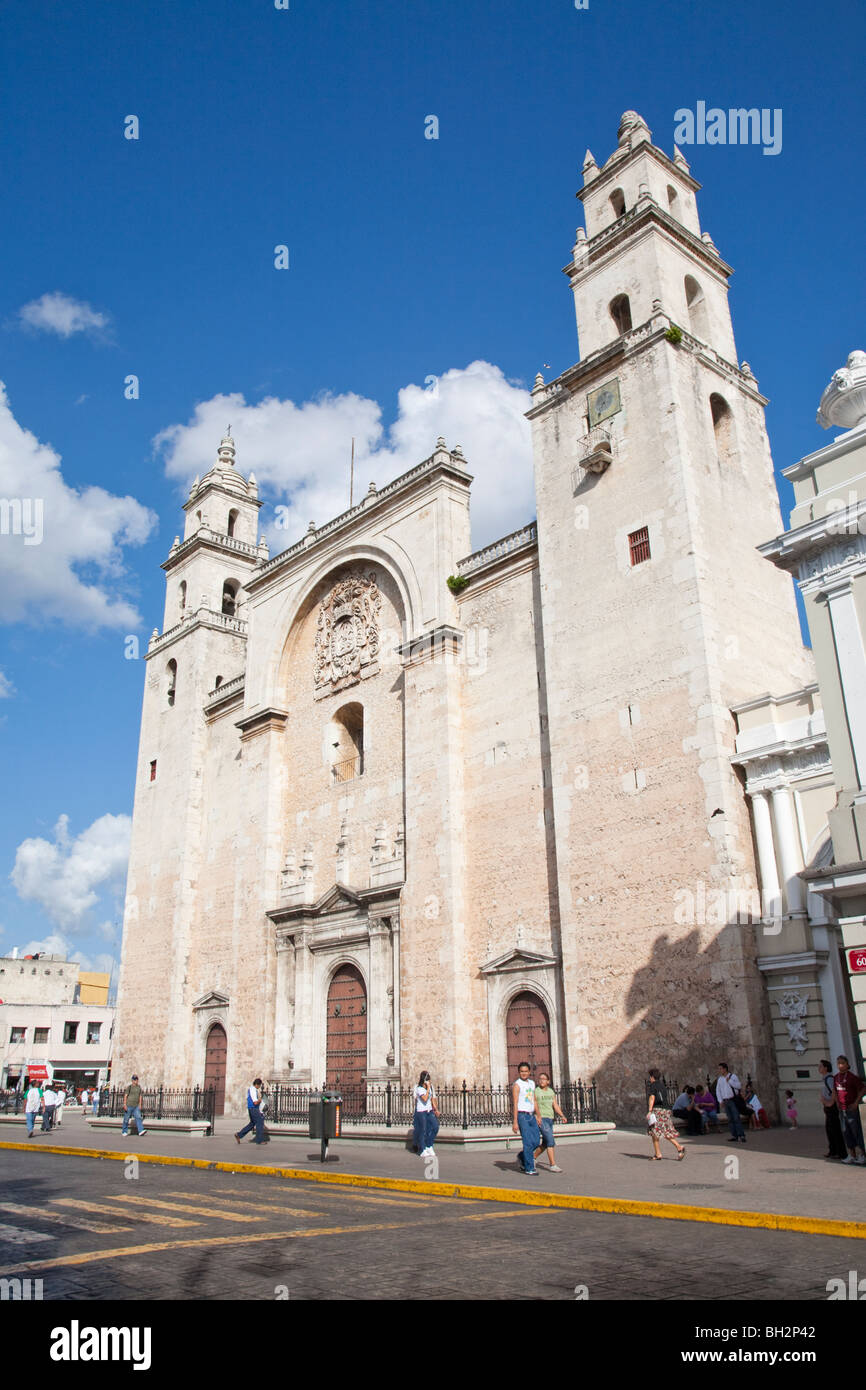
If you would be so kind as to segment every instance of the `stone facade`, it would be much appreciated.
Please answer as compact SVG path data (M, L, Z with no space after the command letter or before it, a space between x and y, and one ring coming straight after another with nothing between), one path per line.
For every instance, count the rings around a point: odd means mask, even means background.
M689 918L684 895L757 888L758 880L731 707L769 689L788 690L812 680L789 579L764 562L755 547L781 527L760 391L747 364L737 365L727 298L728 267L699 226L694 182L681 155L669 160L636 114L625 113L616 150L601 170L589 156L582 198L587 219L566 272L574 292L583 359L552 383L537 380L531 408L538 520L483 551L471 554L467 461L443 442L417 467L269 561L256 538L257 490L237 473L231 437L187 504L187 535L168 556L165 630L149 646L119 1000L117 1066L185 1085L203 1080L208 1035L216 1023L227 1032L227 1093L236 1105L252 1074L318 1085L333 1068L337 1011L330 992L340 972L357 972L364 989L364 1072L368 1081L409 1080L426 1065L441 1082L507 1083L513 1000L530 993L541 1007L555 1080L597 1077L605 1118L634 1118L642 1111L646 1066L698 1078L721 1057L771 1091L777 1067L755 923Z

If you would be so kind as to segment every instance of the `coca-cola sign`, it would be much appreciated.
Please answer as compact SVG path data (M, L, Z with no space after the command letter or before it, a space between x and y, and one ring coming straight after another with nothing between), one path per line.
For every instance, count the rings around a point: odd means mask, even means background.
M862 947L850 950L848 955L849 963L849 968L852 973L866 972L866 947Z

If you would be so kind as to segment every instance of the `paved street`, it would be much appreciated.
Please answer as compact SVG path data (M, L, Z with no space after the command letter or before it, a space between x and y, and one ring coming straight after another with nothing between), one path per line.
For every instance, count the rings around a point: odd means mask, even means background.
M574 1300L576 1286L585 1285L589 1299L826 1300L826 1282L864 1264L863 1241L530 1207L515 1204L368 1191L250 1174L228 1174L141 1163L137 1177L124 1176L129 1164L8 1150L2 1154L0 1202L0 1276L43 1278L45 1300L343 1299L535 1299Z

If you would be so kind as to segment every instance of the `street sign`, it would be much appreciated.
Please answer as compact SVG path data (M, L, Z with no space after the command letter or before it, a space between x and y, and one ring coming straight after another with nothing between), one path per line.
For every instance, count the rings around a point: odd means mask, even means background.
M849 968L852 973L857 973L866 972L866 947L860 947L848 951Z

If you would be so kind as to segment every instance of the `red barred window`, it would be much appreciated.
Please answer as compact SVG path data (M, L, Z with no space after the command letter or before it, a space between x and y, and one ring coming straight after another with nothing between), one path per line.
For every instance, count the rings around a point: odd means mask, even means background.
M630 563L634 566L645 561L650 558L650 548L648 528L644 527L630 534L628 538L629 543Z

